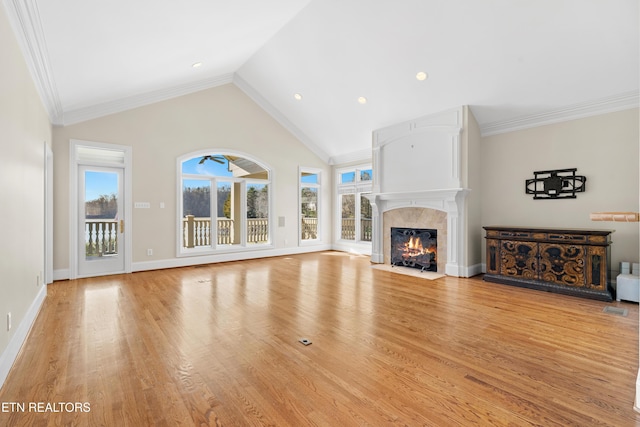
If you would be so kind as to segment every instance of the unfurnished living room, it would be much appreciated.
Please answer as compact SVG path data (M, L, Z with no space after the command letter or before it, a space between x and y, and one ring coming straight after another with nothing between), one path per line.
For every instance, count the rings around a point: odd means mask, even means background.
M0 426L238 426L261 425L288 426L640 426L639 325L640 273L640 6L639 0L398 0L149 1L4 0L0 9L0 161L4 254L0 269Z

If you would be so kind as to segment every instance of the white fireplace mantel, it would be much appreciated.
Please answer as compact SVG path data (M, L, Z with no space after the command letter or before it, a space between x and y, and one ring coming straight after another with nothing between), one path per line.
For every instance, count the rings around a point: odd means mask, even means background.
M464 216L465 208L465 199L470 190L461 188L446 189L372 194L369 198L373 209L373 228L371 261L375 263L384 263L383 244L383 238L384 232L382 219L384 212L395 209L408 208L429 208L447 212L447 261L445 269L445 274L458 277L466 275L463 268L465 255L464 246L464 238L465 220Z
M388 211L404 208L426 208L447 212L445 275L468 277L472 272L467 264L469 237L467 228L468 220L469 168L469 133L465 131L467 112L466 106L452 109L373 131L373 191L369 198L373 206L372 263L384 263L384 239L388 230L383 230L383 214ZM429 228L429 224L424 224L425 228Z

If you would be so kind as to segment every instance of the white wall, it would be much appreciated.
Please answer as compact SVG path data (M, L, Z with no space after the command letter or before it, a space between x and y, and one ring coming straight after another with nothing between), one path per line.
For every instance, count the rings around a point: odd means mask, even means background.
M272 167L275 196L273 218L285 217L285 227L276 227L273 239L277 253L298 251L298 166L322 169L325 177L330 177L330 168L233 84L222 86L66 127L54 128L55 191L55 243L54 269L59 279L69 267L68 217L69 167L68 160L69 140L76 139L131 146L133 154L133 202L149 202L152 209L133 209L133 270L145 265L176 265L176 158L181 155L203 149L226 149L246 153ZM328 246L331 242L331 186L326 184L323 192L322 215L327 222L323 227L322 241ZM147 256L147 248L153 249L153 256ZM165 209L159 209L160 201L165 203ZM314 248L305 246L306 251Z
M489 225L576 228L597 229L613 229L612 262L614 278L620 261L639 260L639 223L590 222L589 213L603 211L639 211L639 109L633 109L487 137L481 140L482 178L482 224ZM532 195L525 194L525 180L533 177L533 171L560 169L577 168L577 174L587 176L586 192L577 194L577 199L551 200L534 200Z
M0 219L4 247L0 261L0 386L4 381L6 375L16 356L43 299L46 294L46 289L42 282L44 271L44 178L45 144L51 144L51 126L8 21L4 8L0 6L0 62L1 66L0 91L0 198ZM6 317L10 311L12 315L12 329L7 332Z

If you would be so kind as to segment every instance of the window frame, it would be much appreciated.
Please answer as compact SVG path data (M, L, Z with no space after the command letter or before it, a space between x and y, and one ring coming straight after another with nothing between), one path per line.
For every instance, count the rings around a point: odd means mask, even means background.
M371 164L362 164L353 166L338 168L336 170L336 194L335 225L336 241L341 244L362 245L371 245L371 241L361 240L362 233L361 226L361 205L360 203L361 197L372 193L373 189L373 172ZM342 195L346 194L354 194L355 204L354 211L355 225L355 240L342 239ZM342 174L354 172L354 180L346 183L342 183ZM371 179L362 181L360 173L371 170Z
M305 167L300 166L298 169L298 213L298 242L300 246L311 245L317 244L322 242L322 223L321 219L322 195L321 197L322 189L322 169ZM314 239L302 239L302 188L313 188L317 189L317 204L316 208L317 216L317 228L316 233L317 237ZM302 173L316 174L318 178L318 183L302 183Z
M176 162L176 256L181 257L198 256L270 249L274 249L274 197L273 193L274 185L274 170L264 162L246 153L230 150L213 148L190 152L177 157ZM183 238L183 187L185 179L194 179L210 182L210 204L209 208L211 223L209 245L190 248L184 247ZM214 175L182 173L182 166L185 161L209 155L227 155L247 159L263 168L268 174L268 179L248 178ZM240 239L238 244L217 244L217 221L214 226L213 213L217 214L217 194L219 182L230 182L232 186L236 183L240 183ZM253 183L266 184L268 188L268 241L263 243L247 243L247 185Z

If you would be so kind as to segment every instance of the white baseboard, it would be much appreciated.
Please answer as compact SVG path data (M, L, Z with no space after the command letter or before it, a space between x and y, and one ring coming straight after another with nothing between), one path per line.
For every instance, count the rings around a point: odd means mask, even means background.
M331 248L332 249L338 251L344 252L361 255L371 255L372 251L371 244L360 244L338 243L334 243Z
M359 245L337 244L331 245L324 244L292 248L273 249L261 251L241 252L169 259L139 262L132 263L132 271L135 272L184 267L197 265L271 257L291 255L329 250L333 250L361 255L371 255L371 248L367 245ZM449 271L447 274L458 277L470 277L486 272L484 264L477 264L469 267L456 267L455 271ZM70 278L68 269L60 269L54 271L54 280L66 280ZM372 256L372 262L377 262ZM379 263L384 262L381 258Z
M27 337L31 327L37 316L44 301L47 294L47 286L42 286L26 313L9 342L7 347L4 352L0 355L0 387L1 389L19 353L21 348Z
M634 410L638 412L640 412L640 370L639 372L636 381L636 390L634 404Z
M299 254L306 253L323 251L332 249L331 245L323 244L300 247L237 252L211 255L194 256L132 263L132 272L146 271L173 268L185 267L189 266L252 259ZM54 280L68 280L70 277L69 269L54 270Z
M482 268L482 264L477 264L470 266L460 266L456 264L446 264L445 273L450 276L468 278L476 275L481 273Z
M198 256L167 259L163 260L140 262L133 262L131 271L136 272L171 268L175 268L206 264L253 259L282 256L324 251L332 249L330 245L323 244L319 245L301 247L237 252L221 254Z
M70 273L69 269L57 269L59 270L54 270L53 275L53 280L55 281L64 280L68 280L70 277Z
M483 273L483 264L476 264L465 268L466 272L464 273L467 274L463 277L472 277L480 274Z

